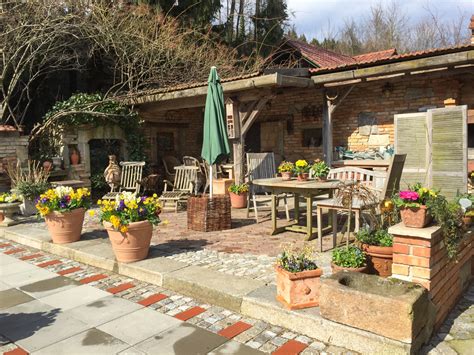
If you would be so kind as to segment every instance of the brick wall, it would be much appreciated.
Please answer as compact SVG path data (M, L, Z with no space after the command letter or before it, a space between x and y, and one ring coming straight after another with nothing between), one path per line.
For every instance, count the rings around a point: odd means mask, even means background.
M446 250L440 228L436 226L421 229L407 228L401 223L388 230L394 235L392 277L418 283L429 290L430 296L437 309L435 328L439 327L460 297L464 288L468 285L472 275L472 258L474 254L474 243L470 234L460 247L460 252L455 260L449 259Z

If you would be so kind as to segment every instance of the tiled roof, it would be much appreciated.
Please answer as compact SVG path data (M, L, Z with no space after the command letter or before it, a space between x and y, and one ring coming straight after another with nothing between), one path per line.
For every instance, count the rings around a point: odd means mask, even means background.
M453 53L463 51L463 50L474 49L474 45L470 44L464 44L450 47L440 48L410 52L402 54L395 55L385 58L368 60L331 66L329 67L325 67L309 69L310 73L317 73L333 71L338 70L344 70L351 69L363 66L368 66L376 64L382 64L394 62L399 61L415 59L437 55Z
M357 61L355 59L349 56L341 54L319 47L297 40L292 39L288 39L285 43L298 50L305 59L311 62L315 65L321 67L330 67L345 64L355 63Z
M369 62L378 60L387 59L395 55L397 55L397 52L395 48L374 52L371 52L358 55L352 57L358 62Z

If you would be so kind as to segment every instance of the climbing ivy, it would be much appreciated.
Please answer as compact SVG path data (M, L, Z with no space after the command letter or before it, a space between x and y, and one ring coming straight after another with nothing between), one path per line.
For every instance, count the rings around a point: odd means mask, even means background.
M49 138L49 146L43 149L53 151L57 150L59 140L58 136L67 128L75 127L87 124L91 124L97 126L112 124L116 125L122 129L128 144L128 154L130 160L139 161L146 160L145 147L146 149L146 143L141 130L142 122L139 118L137 113L128 107L114 100L106 99L100 94L94 94L78 93L63 101L58 102L48 111L44 117L43 122L44 129L40 131L39 140L44 142L44 138ZM48 153L42 155L50 155L49 151Z

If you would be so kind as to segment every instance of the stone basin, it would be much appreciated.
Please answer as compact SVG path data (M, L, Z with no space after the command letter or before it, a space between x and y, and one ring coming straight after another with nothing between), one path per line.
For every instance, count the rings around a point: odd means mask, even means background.
M0 227L7 227L12 226L16 224L18 224L18 222L14 217L14 212L15 214L18 210L19 212L19 207L21 204L21 202L11 202L9 203L0 203L0 211L3 215L3 219L0 223Z
M373 275L343 271L321 279L320 302L320 312L323 317L333 321L375 333L393 339L412 344L412 349L418 348L430 338L435 317L435 309L428 295L428 291L421 286L413 283L395 279L388 279Z

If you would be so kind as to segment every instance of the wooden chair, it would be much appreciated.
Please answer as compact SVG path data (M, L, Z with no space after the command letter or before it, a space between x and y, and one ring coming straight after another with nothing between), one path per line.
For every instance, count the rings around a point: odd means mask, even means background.
M334 169L329 173L328 178L344 180L359 181L370 186L374 193L374 200L369 202L365 201L361 201L355 198L352 205L352 210L355 216L355 232L358 232L360 227L360 219L362 211L376 206L386 198L391 198L399 189L402 172L406 157L406 155L395 155L392 159L387 172L375 171L351 167ZM320 251L322 251L322 215L323 209L327 209L332 213L333 235L333 249L336 245L337 231L337 213L342 211L346 213L349 209L343 206L341 201L336 198L331 198L317 201L317 217L319 244Z
M174 168L181 165L181 162L174 156L170 155L167 155L162 158L162 162L165 170L165 178L169 181L174 182L175 177L175 173Z
M193 166L179 166L174 168L176 170L174 183L168 180L164 180L164 190L162 194L159 198L160 202L161 200L163 210L169 209L166 205L171 202L173 205L174 212L178 212L178 208L180 203L186 203L189 196L193 193L194 189L194 183L196 179L197 172L197 168ZM173 189L170 191L167 189L169 188Z
M247 162L248 178L249 190L247 208L247 218L249 218L250 209L253 209L257 223L259 222L258 213L258 204L261 203L267 204L271 202L271 197L262 187L252 184L252 180L259 179L273 178L276 177L276 167L273 153L247 153ZM277 208L281 199L284 201L287 220L290 220L286 194L277 195ZM252 207L250 206L252 202Z
M205 189L206 181L206 175L200 162L198 159L191 156L183 156L183 164L186 166L192 166L197 167L197 171L196 180L194 183L195 189L194 193L196 194L200 191L203 185Z
M120 185L118 186L119 190L114 192L115 187L108 193L101 198L104 199L115 199L115 197L123 191L128 191L135 192L137 195L140 191L140 185L142 180L143 168L145 166L145 162L120 162L121 170L121 174Z

